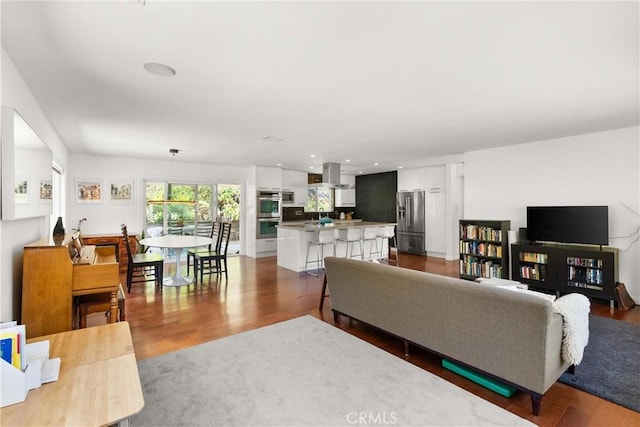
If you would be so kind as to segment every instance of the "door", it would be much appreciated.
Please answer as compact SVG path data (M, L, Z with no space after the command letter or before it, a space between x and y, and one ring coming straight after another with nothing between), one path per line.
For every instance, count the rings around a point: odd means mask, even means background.
M229 239L229 245L227 251L228 255L239 254L241 249L240 244L240 218L241 208L240 204L241 196L241 186L234 184L217 184L217 217L223 220L231 222L231 231Z

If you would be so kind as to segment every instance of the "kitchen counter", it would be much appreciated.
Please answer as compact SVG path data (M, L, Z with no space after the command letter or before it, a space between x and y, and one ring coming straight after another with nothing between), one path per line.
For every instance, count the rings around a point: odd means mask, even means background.
M380 227L397 225L394 223L365 221L357 219L355 220L334 220L328 224L319 224L315 221L306 221L284 222L277 227L277 262L279 266L298 272L304 272L308 243L318 231L328 229L333 230L337 238L338 231L350 228ZM342 257L346 255L346 242L336 242L336 256ZM377 245L382 245L382 253L386 254L388 250L388 239L378 239ZM368 242L363 247L366 260L371 252L372 243ZM315 260L317 256L316 247L312 245L309 258ZM330 248L325 247L324 256L333 255ZM310 269L314 268L316 264L310 264Z
M367 224L375 226L384 223L370 222L366 222L361 219L344 220L336 219L332 219L332 222L327 224L319 224L318 221L298 221L284 222L277 226L281 228L298 229L302 229L310 231L316 231L324 227L344 228L351 226L363 226L363 224Z

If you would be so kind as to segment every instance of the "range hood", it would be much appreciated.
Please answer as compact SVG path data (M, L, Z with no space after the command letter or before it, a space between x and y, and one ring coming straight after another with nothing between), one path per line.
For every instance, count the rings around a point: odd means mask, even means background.
M341 166L339 163L323 163L322 183L318 183L310 184L309 187L327 187L331 188L342 189L355 188L354 186L346 184L341 184L340 180L340 176Z

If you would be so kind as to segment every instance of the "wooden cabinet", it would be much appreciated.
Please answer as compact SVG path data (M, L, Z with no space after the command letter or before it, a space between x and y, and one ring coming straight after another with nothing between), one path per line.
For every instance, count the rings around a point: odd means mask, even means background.
M615 300L615 288L618 277L618 249L609 247L594 247L582 245L548 244L537 245L523 244L512 244L512 278L532 288L554 292L558 294L579 293L592 297L608 300L612 302Z
M126 273L128 262L126 247L124 244L122 234L115 234L113 235L82 235L82 240L85 245L106 246L111 246L115 247L115 251L119 265L119 270ZM134 253L137 251L137 243L135 234L129 234L130 247Z
M459 238L460 266L460 278L474 280L479 277L508 279L509 275L509 255L508 232L510 228L510 221L506 220L460 220L459 224L460 232Z

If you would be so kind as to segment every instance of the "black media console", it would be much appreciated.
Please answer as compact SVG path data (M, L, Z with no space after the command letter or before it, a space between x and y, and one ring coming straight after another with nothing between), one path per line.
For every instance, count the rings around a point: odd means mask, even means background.
M516 243L511 246L512 252L511 263L512 279L525 284L535 290L550 291L560 295L570 293L581 293L588 297L609 300L612 308L615 300L615 287L618 280L618 248L587 245L574 245L555 243L534 244L522 243Z

